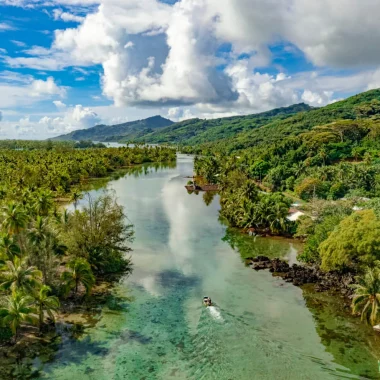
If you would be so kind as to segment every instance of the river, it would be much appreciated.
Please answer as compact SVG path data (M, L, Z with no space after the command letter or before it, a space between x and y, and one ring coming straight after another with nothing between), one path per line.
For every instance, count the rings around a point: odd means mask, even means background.
M129 219L135 226L135 240L132 245L133 273L121 279L114 289L114 303L103 307L94 326L86 329L79 339L66 338L59 344L54 359L46 362L40 358L34 359L34 367L40 370L39 378L59 380L184 379L295 379L378 378L379 338L356 318L350 317L333 298L291 285L265 271L256 272L244 265L241 255L260 254L285 257L294 261L299 247L291 241L278 239L256 239L231 231L226 235L227 227L218 220L219 198L204 200L202 194L188 194L184 188L187 181L184 176L192 174L192 158L179 154L176 168L146 168L141 174L128 175L108 183L108 188L114 190ZM216 306L208 309L202 305L202 298L210 295Z

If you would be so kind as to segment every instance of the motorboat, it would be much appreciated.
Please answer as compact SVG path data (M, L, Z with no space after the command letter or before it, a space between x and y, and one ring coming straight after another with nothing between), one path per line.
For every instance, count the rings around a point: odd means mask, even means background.
M212 306L212 302L210 297L206 296L204 297L203 298L203 302L205 306Z

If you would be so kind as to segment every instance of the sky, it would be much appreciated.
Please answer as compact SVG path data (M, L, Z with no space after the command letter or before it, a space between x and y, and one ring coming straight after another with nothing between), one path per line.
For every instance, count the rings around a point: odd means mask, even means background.
M108 125L159 115L175 121L196 117L209 118L255 113L302 102L319 107L366 90L380 87L380 28L378 20L380 1L375 0L99 0L0 0L0 138L43 139L102 123Z

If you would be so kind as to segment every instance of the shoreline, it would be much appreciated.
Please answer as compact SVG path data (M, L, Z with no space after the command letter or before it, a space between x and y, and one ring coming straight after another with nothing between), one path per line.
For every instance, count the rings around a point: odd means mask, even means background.
M339 296L344 299L346 305L350 306L353 293L351 286L355 283L354 273L349 273L343 274L336 272L322 272L317 265L309 266L296 264L290 265L285 261L278 258L271 259L265 256L259 256L255 257L250 257L245 259L245 264L256 271L264 270L268 269L274 277L280 277L286 282L291 283L295 286L300 287L307 284L313 284L316 292L333 292L335 296Z

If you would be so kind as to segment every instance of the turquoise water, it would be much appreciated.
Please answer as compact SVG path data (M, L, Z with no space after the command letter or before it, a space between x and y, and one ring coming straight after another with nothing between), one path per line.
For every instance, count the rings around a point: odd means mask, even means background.
M276 239L253 239L232 231L226 232L227 227L218 221L219 204L217 196L207 207L201 194L187 194L184 185L187 181L184 176L192 174L192 158L179 155L177 167L148 169L142 174L129 175L109 183L135 226L136 236L133 245L134 272L120 281L114 289L116 304L104 307L95 326L87 329L79 339L65 338L59 345L54 359L44 364L37 358L34 366L41 371L39 378L61 380L120 379L295 379L378 378L377 359L380 355L378 338L356 319L348 317L339 303L328 297L295 287L271 276L269 272L256 272L245 266L239 252L246 256L252 250L253 255L262 254L279 255L294 262L298 248L294 242ZM209 295L217 306L206 309L202 304L203 295Z

